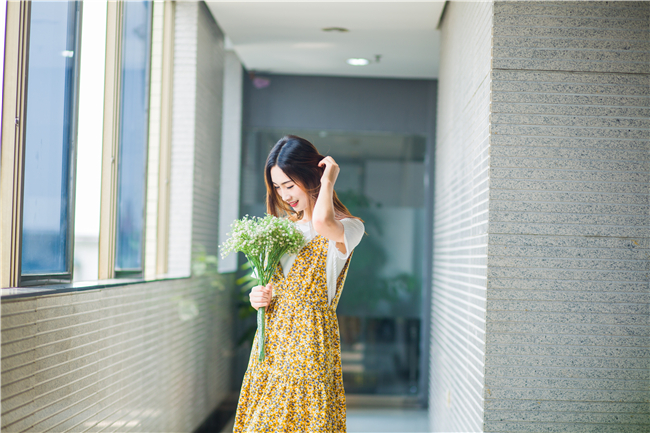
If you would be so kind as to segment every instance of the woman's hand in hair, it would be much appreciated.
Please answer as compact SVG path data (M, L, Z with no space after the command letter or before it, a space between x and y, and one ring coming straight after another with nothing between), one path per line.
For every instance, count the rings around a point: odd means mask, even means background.
M272 297L272 283L268 283L265 287L260 285L253 287L249 295L251 306L257 310L261 307L266 307L270 304Z
M342 223L336 220L333 200L334 188L334 184L339 173L340 169L332 157L328 156L319 162L319 166L325 167L321 180L321 186L314 208L312 216L312 224L317 233L326 238L337 243L338 248L342 244L345 251L344 242L344 227Z
M323 174L321 178L321 184L328 182L330 182L332 186L334 185L338 176L340 169L338 165L335 161L331 156L327 156L318 163L319 167L325 167Z

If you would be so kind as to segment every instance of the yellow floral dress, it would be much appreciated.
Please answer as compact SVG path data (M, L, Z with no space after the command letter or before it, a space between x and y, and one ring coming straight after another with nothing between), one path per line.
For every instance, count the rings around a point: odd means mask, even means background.
M337 280L336 295L328 306L326 273L326 262L329 240L317 234L298 254L286 279L279 264L272 279L273 287L273 298L266 310L266 359L258 362L258 333L255 336L247 370L244 377L235 420L234 432L310 432L346 432L346 408L341 367L339 329L335 310L343 287L352 254L348 258Z

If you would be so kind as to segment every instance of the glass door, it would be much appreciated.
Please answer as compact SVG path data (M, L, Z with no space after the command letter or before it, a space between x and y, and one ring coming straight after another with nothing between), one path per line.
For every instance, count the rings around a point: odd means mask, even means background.
M261 215L265 212L263 169L266 156L278 139L289 133L301 136L312 142L322 155L331 155L341 168L335 187L339 197L352 213L364 220L367 234L355 250L337 312L340 328L343 376L346 395L384 395L417 397L419 393L421 320L424 241L424 181L426 137L409 135L323 131L285 131L256 129L247 131L243 151L242 214Z

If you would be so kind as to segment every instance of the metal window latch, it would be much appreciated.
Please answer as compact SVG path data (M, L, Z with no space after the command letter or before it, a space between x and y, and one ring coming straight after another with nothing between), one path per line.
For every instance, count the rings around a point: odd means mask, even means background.
M20 122L19 117L16 117L15 120L15 125L18 126Z

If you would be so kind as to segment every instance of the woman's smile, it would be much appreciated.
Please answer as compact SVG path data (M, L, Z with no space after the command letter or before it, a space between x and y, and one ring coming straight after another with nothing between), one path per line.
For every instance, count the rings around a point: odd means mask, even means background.
M308 195L290 178L277 166L275 166L270 169L273 187L281 199L290 206L294 212L298 212L305 211L309 202Z

